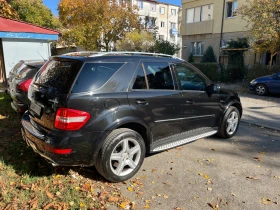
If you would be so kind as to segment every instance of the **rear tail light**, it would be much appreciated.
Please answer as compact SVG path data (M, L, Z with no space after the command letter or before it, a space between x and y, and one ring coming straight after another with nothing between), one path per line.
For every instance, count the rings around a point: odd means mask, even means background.
M72 151L72 149L60 149L48 147L45 147L46 150L55 154L63 155L67 155L71 153Z
M54 127L61 130L78 130L85 125L85 124L90 118L90 114L86 112L78 110L71 109L65 108L59 108L56 113L55 122L55 123Z
M28 92L28 89L32 81L32 79L27 79L29 80L26 80L22 82L19 84L18 83L17 89L21 90L25 92Z

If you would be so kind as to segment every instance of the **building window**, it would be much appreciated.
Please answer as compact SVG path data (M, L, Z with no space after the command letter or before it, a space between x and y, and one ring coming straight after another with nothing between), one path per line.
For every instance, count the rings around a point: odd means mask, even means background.
M176 9L171 9L171 14L172 16L176 16Z
M165 8L164 7L160 7L160 14L165 14Z
M227 16L228 18L237 16L237 8L238 4L237 1L232 1L234 2L227 2Z
M159 40L164 40L164 35L159 35Z
M137 5L140 10L143 10L143 1L137 0L136 3L137 1Z
M186 10L186 23L200 22L202 21L211 20L213 15L213 4L209 4L209 5L202 6L200 7L190 8Z
M190 51L193 55L198 56L202 56L203 54L203 42L193 42L191 43L191 47Z
M165 22L161 21L160 25L162 29L163 28L165 27Z
M176 28L176 23L172 23L171 21L171 29Z
M151 6L151 11L155 12L156 10L156 4L152 3L150 4Z

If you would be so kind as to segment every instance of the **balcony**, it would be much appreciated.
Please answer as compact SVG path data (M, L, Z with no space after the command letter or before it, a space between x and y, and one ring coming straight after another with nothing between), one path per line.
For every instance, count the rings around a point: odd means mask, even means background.
M209 34L213 33L213 28L214 20L209 20L205 21L192 23L182 24L181 27L180 35L192 35L205 34Z

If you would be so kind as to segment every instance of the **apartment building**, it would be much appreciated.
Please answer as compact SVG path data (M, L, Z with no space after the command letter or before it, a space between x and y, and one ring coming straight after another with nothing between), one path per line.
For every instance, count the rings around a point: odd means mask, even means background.
M137 5L139 9L138 14L139 14L139 18L144 26L146 23L146 29L151 32L156 32L158 39L166 40L175 44L178 44L181 49L181 39L179 33L181 22L181 18L182 12L180 6L160 2L156 0L132 0L132 4ZM177 56L181 57L181 52L177 52Z
M227 57L224 52L224 48L226 48L227 44L231 39L235 40L240 37L246 37L246 33L248 29L246 26L247 24L237 12L239 6L240 6L246 2L246 0L182 0L182 24L180 32L182 39L182 43L183 47L182 52L182 59L188 60L190 53L193 53L196 62L200 62L201 58L207 47L211 45L213 48L218 61L222 63L227 63ZM256 63L260 57L255 54L251 49L245 53L245 64L251 64Z

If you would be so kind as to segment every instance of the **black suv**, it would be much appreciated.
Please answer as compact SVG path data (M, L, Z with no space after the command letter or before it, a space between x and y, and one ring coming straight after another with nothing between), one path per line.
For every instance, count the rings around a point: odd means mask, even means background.
M101 53L89 56L60 56L51 58L34 77L28 92L30 103L29 109L22 118L22 134L28 145L54 165L79 166L90 166L95 165L99 173L112 182L117 182L129 179L139 170L146 154L153 153L179 146L216 133L225 138L229 138L236 134L242 112L242 108L239 97L235 92L221 89L215 85L195 67L178 58L160 54L112 52L113 53Z

